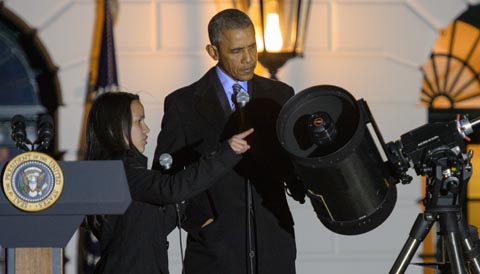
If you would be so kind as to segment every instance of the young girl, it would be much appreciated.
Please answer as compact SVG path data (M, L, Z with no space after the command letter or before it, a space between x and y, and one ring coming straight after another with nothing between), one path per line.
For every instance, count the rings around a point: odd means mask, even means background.
M94 218L89 218L88 226L92 229L101 246L101 258L95 269L95 273L131 273L168 274L167 234L175 227L174 210L173 204L183 201L207 189L226 172L239 162L242 154L250 148L244 138L253 132L253 128L232 137L226 142L219 145L217 149L182 171L174 175L166 175L159 171L147 169L147 159L143 154L147 140L149 129L145 122L144 108L137 95L124 92L111 92L100 95L94 102L88 117L87 128L87 143L86 160L123 160L132 199L132 203L123 215L111 215Z

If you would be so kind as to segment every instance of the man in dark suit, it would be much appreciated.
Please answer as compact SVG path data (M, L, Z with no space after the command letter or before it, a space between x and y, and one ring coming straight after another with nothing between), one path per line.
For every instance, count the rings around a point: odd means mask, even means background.
M238 165L207 191L188 201L183 226L188 233L184 266L186 274L295 274L296 250L292 216L288 207L285 192L287 187L296 194L296 199L303 202L304 190L276 137L276 121L281 107L295 93L291 87L283 83L258 76L253 73L257 62L257 49L253 24L247 15L237 9L229 9L220 12L211 19L208 28L210 44L205 47L209 55L218 63L199 80L168 95L165 100L165 111L155 153L154 168L160 168L158 158L161 153L172 153L174 161L172 171L180 169L196 160L200 155L232 135L251 127L255 130L248 140L251 145L251 150ZM248 92L249 102L244 106L236 104L235 92Z

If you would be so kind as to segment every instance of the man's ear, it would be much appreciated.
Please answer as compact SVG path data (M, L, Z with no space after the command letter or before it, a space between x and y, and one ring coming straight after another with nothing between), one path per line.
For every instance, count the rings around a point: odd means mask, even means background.
M218 56L218 49L215 45L209 44L206 46L206 50L207 52L213 60L218 61L219 57Z

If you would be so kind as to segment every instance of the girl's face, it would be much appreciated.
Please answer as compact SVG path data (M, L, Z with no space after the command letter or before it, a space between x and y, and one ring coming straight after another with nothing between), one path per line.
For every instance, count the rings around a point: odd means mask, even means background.
M131 104L132 124L131 133L131 137L133 144L138 151L142 153L144 152L147 141L148 135L147 135L150 131L149 127L145 124L145 117L143 105L137 100L133 100Z

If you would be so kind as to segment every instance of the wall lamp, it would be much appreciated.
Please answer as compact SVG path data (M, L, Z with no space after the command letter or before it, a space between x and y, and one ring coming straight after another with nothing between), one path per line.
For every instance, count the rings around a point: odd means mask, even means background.
M298 56L303 58L305 36L310 12L311 0L304 1L300 0L259 0L255 1L248 1L248 13L255 25L258 51L258 60L269 71L271 79L277 79L276 74L279 68L285 64L290 59Z

